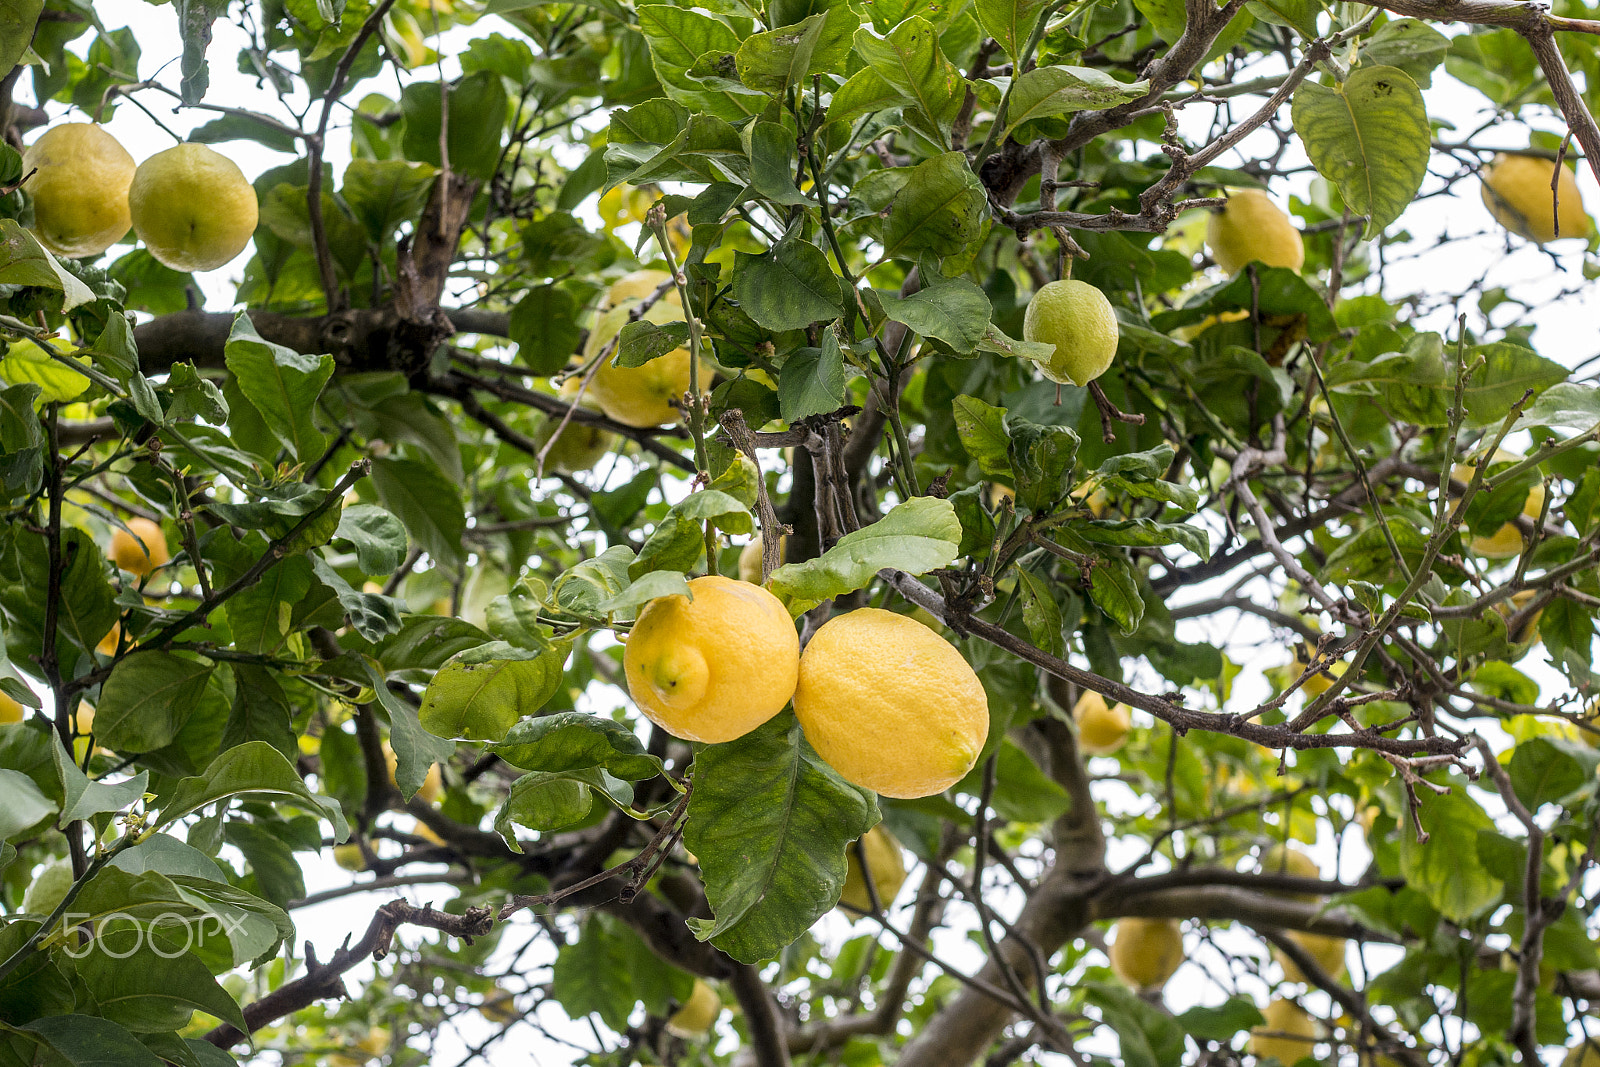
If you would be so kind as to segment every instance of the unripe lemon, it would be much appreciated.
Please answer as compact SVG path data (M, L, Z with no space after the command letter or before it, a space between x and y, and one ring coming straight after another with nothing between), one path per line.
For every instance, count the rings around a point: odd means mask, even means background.
M128 192L135 173L135 161L114 137L97 124L65 122L46 131L23 154L23 172L36 171L23 187L33 196L36 238L49 250L61 256L80 257L99 255L128 232L131 225Z
M170 554L164 532L156 522L140 517L133 517L126 521L127 529L118 528L112 532L108 556L121 569L143 578L170 560Z
M569 419L562 427L562 415L547 412L531 436L540 450L555 436L555 441L546 457L546 469L570 474L591 469L609 452L616 442L616 435L602 427ZM562 396L570 401L580 387L580 379L572 378L561 389ZM586 393L578 404L585 409L599 413L601 406Z
M1343 972L1345 965L1347 942L1344 938L1294 931L1285 935L1304 949L1328 976L1336 978ZM1274 949L1274 957L1279 963L1288 982L1309 982L1308 978L1288 956Z
M1184 961L1185 957L1180 924L1174 919L1122 918L1113 927L1114 939L1108 952L1113 973L1124 983L1137 990L1151 989L1163 986Z
M1482 199L1496 220L1508 230L1541 244L1560 238L1588 238L1593 232L1593 223L1585 210L1577 183L1571 170L1562 165L1558 176L1556 161L1529 156L1499 154L1482 173ZM1552 177L1556 178L1556 192L1552 194Z
M60 859L46 865L40 873L26 888L21 904L21 911L35 914L48 915L60 904L75 880L70 859Z
M1025 313L1023 334L1026 341L1053 344L1056 352L1046 361L1038 363L1041 374L1057 383L1084 386L1104 373L1112 363L1118 347L1119 326L1112 306L1101 291L1082 281L1066 280L1050 282L1038 290L1030 301Z
M615 350L602 361L590 382L587 393L608 417L630 426L649 427L677 423L681 413L672 403L680 401L690 385L690 356L687 348L678 348L637 368L612 367ZM671 276L659 271L637 271L617 281L611 288L585 344L584 360L594 358L627 324L634 306ZM658 324L684 320L683 310L676 291L670 289L642 315L643 320Z
M707 1033L720 1015L723 1003L713 988L702 979L697 978L688 1001L667 1019L666 1028L672 1035L686 1039L697 1038Z
M868 831L861 840L862 850L866 853L867 865L880 905L886 909L894 899L907 876L900 844L881 823ZM871 899L858 857L856 845L846 845L847 875L839 900L839 905L848 909L851 916L872 912Z
M333 847L333 856L337 865L346 870L356 872L363 870L366 866L366 861L359 844L353 842Z
M802 657L793 706L806 736L819 755L848 782L894 798L916 798L940 793L969 773L984 745L989 727L988 699L975 673L958 651L935 632L912 618L877 608L861 608L832 618L816 630Z
M205 271L221 267L236 257L247 245L258 222L258 206L255 191L235 163L203 144L184 143L151 156L138 166L127 195L134 229L152 256L160 263L177 271Z
M764 545L763 536L758 533L742 548L738 561L738 573L740 580L761 585ZM779 560L781 564L787 545L787 536L780 536L779 547Z
M680 595L657 598L645 606L628 637L623 660L630 694L646 716L673 735L691 741L716 743L733 740L755 729L783 709L795 692L799 666L799 642L793 623L781 602L766 588L710 574L688 582L692 600Z
M1301 235L1288 216L1262 190L1244 189L1230 192L1225 207L1212 213L1207 225L1206 243L1220 268L1231 276L1251 262L1258 261L1269 267L1285 267L1298 271L1304 263L1304 249Z
M1291 1065L1311 1054L1319 1032L1316 1022L1294 1002L1282 998L1272 1000L1263 1011L1265 1022L1263 1026L1253 1029L1246 1049L1259 1059L1275 1058L1285 1065Z
M1109 755L1124 746L1131 728L1131 712L1125 705L1119 704L1109 706L1102 694L1086 689L1075 704L1072 713L1078 732L1080 749L1088 755Z

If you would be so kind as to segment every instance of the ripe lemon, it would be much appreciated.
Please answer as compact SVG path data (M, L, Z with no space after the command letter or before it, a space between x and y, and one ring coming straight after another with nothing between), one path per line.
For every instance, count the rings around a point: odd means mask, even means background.
M1513 645L1520 646L1525 645L1530 646L1539 640L1538 625L1543 613L1542 608L1523 622L1516 630L1508 630L1508 639ZM1508 622L1532 600L1538 595L1538 591L1530 589L1513 594L1508 602L1502 601L1496 605L1496 609Z
M112 534L108 555L121 569L143 578L170 560L170 554L164 532L156 522L140 517L133 517L126 521L127 529L117 528Z
M738 573L740 580L761 585L764 544L763 536L758 533L742 548L738 561ZM780 536L779 549L779 559L781 564L787 545L787 536Z
M359 1067L382 1055L390 1046L390 1034L387 1028L373 1027L364 1038L352 1045L346 1047L346 1051L328 1056L326 1060L327 1067Z
M1072 714L1078 729L1080 750L1090 755L1109 755L1124 746L1131 728L1131 717L1129 708L1120 704L1109 706L1102 694L1086 690L1075 703Z
M1288 216L1262 190L1244 189L1230 192L1225 207L1212 213L1207 225L1206 243L1219 267L1228 274L1235 274L1250 262L1258 261L1269 267L1285 267L1298 271L1304 263L1304 249L1301 235Z
M1348 942L1343 938L1294 931L1288 933L1287 937L1305 950L1328 976L1337 978L1344 969ZM1275 949L1274 954L1282 969L1286 980L1293 982L1308 982L1308 978L1294 962L1285 955Z
M847 781L894 798L916 798L940 793L970 772L985 742L989 724L988 702L981 683L960 652L932 630L909 617L874 608L863 608L832 618L816 630L801 659L799 681L794 697L795 711L806 736L819 755Z
M623 660L630 694L646 716L678 738L709 743L727 742L748 733L782 710L795 692L799 666L799 639L784 605L765 588L710 574L688 582L693 601L680 595L657 598L645 606L628 637Z
M1297 845L1277 844L1268 849L1261 861L1261 873L1271 875L1282 875L1319 880L1322 876L1318 863ZM1285 894L1297 899L1310 900L1318 899L1316 894Z
M3 692L0 692L0 725L7 725L23 722L28 710L21 704Z
M690 356L687 348L678 348L639 367L625 368L611 366L615 351L599 365L586 392L608 417L630 426L651 427L676 423L681 415L674 402L680 401L690 385ZM584 347L584 359L593 359L628 323L633 308L671 276L661 271L635 271L612 285ZM671 288L642 315L643 320L658 324L684 320L683 310L677 292Z
M366 866L366 861L361 849L360 845L353 842L333 847L333 856L337 865L346 870L356 872L363 870Z
M1282 998L1272 1000L1263 1011L1265 1025L1253 1029L1246 1049L1259 1059L1275 1058L1285 1065L1291 1065L1311 1054L1318 1035L1317 1023L1294 1002Z
M556 434L557 428L561 427L559 436L546 457L546 469L569 474L592 469L616 444L616 435L601 427L571 419L562 427L562 416L547 412L531 437L541 450ZM581 386L578 378L566 381L561 391L562 396L570 402ZM601 406L586 391L578 405L584 409L599 413Z
M415 822L412 833L435 846L446 846L447 842L427 824L419 820Z
M1057 383L1084 386L1104 373L1112 363L1118 347L1119 327L1113 308L1102 292L1085 282L1067 280L1050 282L1035 293L1026 310L1023 329L1025 341L1055 344L1055 351L1048 361L1038 364L1042 375Z
M1584 207L1573 172L1563 165L1557 177L1555 161L1528 156L1500 154L1482 172L1482 199L1496 220L1508 230L1541 244L1559 238L1588 238L1593 232L1593 224ZM1551 179L1556 176L1556 196L1552 194Z
M1113 927L1114 937L1109 953L1112 971L1124 983L1137 990L1156 988L1164 985L1185 959L1181 928L1177 921L1168 919L1122 918Z
M115 656L121 635L120 622L114 622L111 628L96 645L95 650L99 654L107 656Z
M99 255L128 232L131 226L128 193L136 169L132 157L104 127L89 123L64 123L47 130L23 154L23 173L37 169L24 187L33 197L36 236L47 249L61 256L81 257Z
M688 1001L668 1018L666 1028L672 1035L686 1039L697 1038L707 1033L720 1015L723 1003L713 988L702 979L697 978Z
M184 143L151 156L138 166L127 194L134 229L152 256L161 264L178 271L205 271L221 267L236 257L247 245L259 221L256 193L236 164L205 145Z
M1513 522L1508 522L1492 534L1471 536L1468 547L1476 554L1491 559L1511 558L1521 554L1524 548L1523 531ZM1522 506L1523 515L1535 521L1540 518L1545 498L1545 490L1542 483L1531 487ZM1459 464L1452 469L1451 479L1464 485L1470 484L1475 471L1471 464ZM1504 450L1496 450L1489 462L1491 465L1521 461L1523 457Z
M430 804L436 802L443 793L442 775L438 763L431 764L423 782L415 796L418 799ZM399 787L395 777L398 764L398 759L388 742L384 742L382 747L387 767L390 784Z
M486 1020L501 1025L509 1024L520 1017L513 995L507 990L498 989L487 997L479 1006L479 1012Z
M867 860L867 871L870 875L881 906L887 909L905 881L906 871L901 845L880 823L867 832L860 841ZM846 847L847 874L838 905L848 909L851 916L872 912L871 897L858 857L856 847L854 843Z
M1300 687L1307 701L1314 700L1325 692L1337 678L1342 677L1349 665L1343 661L1337 661L1308 678ZM1297 674L1303 674L1310 665L1309 651L1304 644L1295 644L1294 667Z

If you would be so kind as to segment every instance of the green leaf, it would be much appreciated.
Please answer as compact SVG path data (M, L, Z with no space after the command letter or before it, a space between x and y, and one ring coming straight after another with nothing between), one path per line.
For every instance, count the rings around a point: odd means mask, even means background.
M588 815L593 805L593 792L597 790L612 797L621 808L632 802L632 787L597 769L567 773L531 772L517 779L512 785L494 820L494 827L514 853L523 851L512 824L525 826L541 834L569 826Z
M1130 635L1137 630L1145 612L1145 606L1139 594L1138 585L1129 565L1124 560L1101 558L1092 569L1090 594L1092 601L1118 625L1124 635Z
M612 361L613 366L628 368L638 367L668 353L687 346L689 338L688 322L678 321L659 324L642 319L625 324L621 329L616 353Z
M238 314L224 349L227 366L245 397L253 405L274 437L304 463L316 460L326 447L326 437L315 427L312 416L319 395L334 370L332 355L307 356L261 338L247 314Z
M1536 812L1544 803L1556 803L1594 778L1597 757L1587 748L1543 738L1532 738L1516 745L1508 769L1513 787L1518 797L1530 811Z
M247 1029L239 1004L218 984L201 960L188 951L169 957L170 949L158 947L143 938L143 928L109 929L103 925L96 932L96 951L88 952L75 963L76 975L84 982L101 1017L137 1032L155 1033L187 1027L196 1010L204 1011L242 1029Z
M83 1014L65 1014L45 1017L15 1028L0 1024L24 1040L32 1043L39 1051L26 1061L46 1063L57 1063L77 1067L165 1067L164 1062L124 1028L107 1019Z
M1247 1029L1264 1024L1265 1020L1256 1004L1249 997L1236 996L1215 1007L1197 1006L1188 1009L1177 1016L1177 1020L1191 1036L1203 1041L1228 1042L1237 1034Z
M1141 98L1148 94L1150 87L1148 81L1120 82L1102 71L1090 67L1044 66L1025 73L1013 83L1006 113L1007 136L1028 121L1093 109L1103 109Z
M5 493L4 499L12 499L33 491L40 483L43 472L43 455L46 439L34 407L41 389L36 383L25 383L0 389L0 490Z
M1295 91L1291 112L1293 125L1317 171L1336 184L1350 212L1369 216L1364 236L1374 238L1409 206L1421 185L1429 157L1431 132L1421 93L1411 76L1396 67L1364 66L1354 71L1341 87L1330 88L1308 80Z
M34 35L34 29L44 5L43 0L4 0L0 5L0 69L9 72L19 64Z
M627 944L612 920L597 912L589 916L572 941L561 945L551 972L551 994L572 1019L582 1019L590 1014L598 1015L603 1023L618 1033L626 1032L630 1013L638 999L634 991Z
M740 46L740 39L725 22L698 11L667 4L651 4L638 7L635 12L640 32L648 43L652 67L669 97L677 104L706 112L725 121L737 122L759 112L767 99L766 94L748 89L733 79L738 75L734 56ZM717 58L727 56L726 71L714 87L689 72L705 57Z
M987 214L987 198L982 185L971 170L963 153L951 152L936 156L917 165L905 185L893 198L883 240L885 258L915 258L918 253L929 252L937 256L955 256L980 237Z
M1086 983L1086 1001L1098 1009L1103 1020L1118 1038L1122 1063L1129 1067L1180 1067L1185 1047L1184 1030L1179 1021L1163 1010L1140 999L1136 993L1121 986L1098 982Z
M53 255L43 248L30 232L20 226L14 219L0 219L0 283L44 288L61 292L62 300L60 306L51 310L69 311L95 299L94 293L74 275L60 266Z
M209 803L235 795L275 794L303 801L311 810L319 811L333 822L336 840L342 841L348 838L348 827L337 802L313 794L286 758L266 742L252 741L222 752L200 776L186 777L178 782L170 795L159 799L161 813L157 826L167 825Z
M567 291L554 285L529 287L511 312L509 327L510 337L517 347L519 359L536 374L553 374L561 369L581 346L584 333L579 325L580 311L578 301Z
M985 33L996 40L1013 62L1020 61L1023 47L1035 27L1039 15L1047 5L1047 0L977 0L973 12Z
M916 106L941 142L947 141L949 126L963 98L964 82L959 72L942 53L936 28L920 16L914 16L898 24L887 36L879 37L869 26L862 26L855 31L855 50L887 83Z
M1519 421L1518 427L1537 426L1560 427L1586 432L1600 424L1600 387L1564 381L1551 386L1532 403Z
M42 792L32 779L20 771L0 767L0 840L11 838L37 825L57 812L60 807Z
M1018 589L1021 596L1024 622L1035 645L1058 657L1065 655L1065 641L1061 611L1051 595L1049 584L1020 566L1015 572L1019 581Z
M1422 824L1430 836L1426 843L1418 843L1412 833L1400 834L1400 870L1409 885L1421 891L1444 916L1458 922L1467 921L1500 900L1504 884L1485 870L1478 856L1478 832L1493 829L1493 823L1458 783L1449 794L1441 796L1419 788L1417 796Z
M436 170L431 165L400 160L371 160L356 158L345 169L340 192L358 222L362 224L371 240L380 243L388 240L399 225L415 219L422 210L434 181Z
M846 400L846 383L843 356L836 333L830 329L824 331L821 348L803 348L790 355L781 369L778 386L779 413L783 419L790 422L838 410Z
M1160 523L1149 519L1140 518L1129 520L1098 520L1072 525L1072 532L1083 540L1095 544L1125 546L1148 546L1177 544L1204 560L1210 557L1209 534L1200 528L1181 524Z
M705 747L697 754L695 780L684 831L684 845L699 858L713 920L689 919L697 939L708 940L740 962L754 964L775 956L836 904L846 875L845 847L880 819L874 795L846 783L809 748L793 715L784 713L736 741Z
M500 74L482 69L453 83L449 89L447 146L452 171L486 181L494 176L499 162L509 101ZM444 109L440 84L436 82L414 82L403 89L400 103L405 119L402 147L407 159L442 167L440 151L441 120Z
M690 569L704 551L705 524L709 522L723 531L736 534L748 534L754 530L752 517L744 504L729 494L716 490L707 489L688 496L673 507L657 526L628 570L629 576L636 580L649 572L666 569L684 572Z
M840 122L848 121L863 113L880 111L902 103L906 98L877 71L870 67L864 67L849 78L847 82L833 94L827 113L829 120Z
M138 652L120 661L103 687L93 723L97 743L122 752L150 752L170 744L191 715L216 666L211 661L187 657L168 652Z
M433 464L392 456L373 458L371 479L382 505L401 520L409 533L436 561L452 566L460 563L462 541L466 520L459 486L452 482Z
M992 406L974 396L958 395L952 405L954 422L963 447L978 463L983 474L990 477L1010 477L1012 473L1010 458L1011 439L1005 425L1006 409Z
M777 332L800 329L839 318L842 309L840 280L833 272L826 255L812 243L790 234L768 251L759 255L737 252L733 279L734 294L744 312L761 327Z
M690 596L688 581L683 572L676 570L655 570L642 575L619 593L600 604L597 610L607 616L633 617L639 607L663 596L679 595Z
M750 164L751 186L756 193L778 205L807 205L811 202L795 186L796 137L793 132L781 124L769 122L756 122L747 127L745 133ZM821 25L821 16L813 16L817 26ZM744 47L748 47L757 37L752 37Z
M436 673L424 694L419 715L424 728L439 737L500 741L521 717L534 714L555 694L561 683L570 643L560 643L541 653L518 648L504 642L495 642L458 654Z
M814 559L777 568L768 579L768 588L784 602L792 615L798 615L825 601L869 584L880 570L891 567L916 576L952 563L962 538L961 526L949 501L930 497L916 497L895 507L882 520L845 535L833 548Z
M187 136L187 142L211 145L241 140L251 141L277 151L294 154L300 141L294 134L276 125L260 121L251 113L228 114L194 128Z
M879 300L888 319L906 324L914 333L942 341L958 354L971 354L987 335L993 310L986 294L973 282L963 278L943 281L904 298L892 293L878 293Z
M736 69L740 81L748 88L781 96L792 86L803 82L811 63L813 53L823 33L827 19L825 14L817 13L796 24L752 35L739 45L735 58ZM755 124L773 126L772 122Z
M662 772L661 761L646 752L642 743L628 727L613 720L581 712L564 712L519 722L492 750L508 763L525 770L558 773L602 768L618 779L633 781L647 779Z
M1016 476L1017 501L1034 512L1049 512L1067 495L1079 440L1073 431L1064 427L1039 425L1013 415L1008 417L1007 426L1010 437L1010 465Z
M1422 89L1431 87L1431 72L1443 61L1450 50L1450 39L1425 22L1411 18L1398 18L1386 23L1361 45L1362 62L1404 70Z
M380 507L358 504L346 507L342 510L335 537L349 541L356 552L358 565L366 575L387 576L398 570L405 557L407 544L405 528L395 517Z
M362 637L375 642L400 629L400 620L396 602L387 596L355 589L327 563L320 553L312 553L310 558L314 575L321 584L331 590L350 624Z
M50 750L63 797L61 818L57 822L63 827L69 822L86 818L103 813L121 811L139 801L145 792L149 776L149 771L142 771L128 779L113 783L90 780L74 762L56 735L52 732Z

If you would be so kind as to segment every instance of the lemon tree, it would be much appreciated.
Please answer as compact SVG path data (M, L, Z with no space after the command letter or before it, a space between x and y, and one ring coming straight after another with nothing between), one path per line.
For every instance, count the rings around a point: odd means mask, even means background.
M1600 607L1600 408L1587 313L1600 269L1595 11L1485 0L1449 6L1133 0L586 5L500 0L124 5L86 0L0 0L0 1063L61 1065L653 1063L955 1067L984 1063L1468 1066L1579 1062L1600 984L1593 828L1600 816L1595 619Z

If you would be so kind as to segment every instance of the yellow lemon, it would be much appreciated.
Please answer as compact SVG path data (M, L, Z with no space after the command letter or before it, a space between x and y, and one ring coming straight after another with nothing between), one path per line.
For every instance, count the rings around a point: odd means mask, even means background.
M900 844L880 823L863 836L861 844L867 860L867 870L881 906L887 909L905 881L906 870ZM852 916L872 912L871 898L854 843L846 847L847 875L839 900L839 905L848 909Z
M1108 951L1113 974L1136 991L1162 987L1184 961L1185 957L1180 924L1173 919L1122 918L1113 927L1114 939Z
M678 738L709 743L727 742L752 731L783 709L795 692L799 666L799 642L793 623L781 602L766 588L710 574L688 582L692 600L680 595L657 598L644 607L627 639L623 661L629 692L645 715Z
M443 793L442 773L437 763L431 764L423 782L415 796L426 803L435 803ZM397 756L386 740L382 747L388 770L390 784L399 787L395 777L398 764Z
M1287 1066L1311 1055L1319 1033L1317 1023L1294 1002L1282 998L1272 1000L1263 1011L1265 1022L1263 1026L1253 1029L1246 1049L1260 1060L1275 1058Z
M1296 844L1277 844L1268 849L1261 861L1261 873L1271 875L1283 875L1311 879L1320 879L1322 875L1317 862ZM1316 894L1288 894L1299 899L1317 900Z
M499 989L487 996L479 1006L479 1012L486 1020L500 1025L504 1025L512 1022L520 1017L513 995L506 990Z
M1471 536L1468 547L1476 554L1491 559L1511 558L1520 555L1524 546L1523 533L1514 522L1508 522L1492 534ZM1522 514L1536 522L1544 508L1545 490L1542 483L1531 487L1522 506ZM1458 464L1452 469L1451 478L1464 486L1470 484L1475 472L1472 464ZM1506 450L1496 450L1489 461L1490 465L1519 462L1524 458Z
M99 255L131 229L128 193L135 171L135 161L113 136L99 125L88 123L64 123L47 130L23 154L23 172L36 171L23 187L33 198L36 237L49 250L61 256L80 257Z
M366 866L366 861L359 844L353 842L333 847L333 856L336 863L339 867L351 871L362 871Z
M1307 701L1314 700L1328 690L1336 678L1342 677L1349 665L1343 661L1336 661L1327 667L1308 678L1300 687ZM1305 644L1296 644L1295 649L1294 666L1298 674L1303 674L1310 666L1310 654Z
M601 427L571 419L562 427L562 416L547 412L531 436L541 450L554 436L555 441L546 457L546 469L570 474L591 469L611 450L617 436ZM564 383L561 393L570 402L581 386L580 379L574 378ZM578 404L583 409L599 413L600 405L585 392ZM561 434L555 435L559 426Z
M987 498L989 509L993 512L999 512L1006 503L1010 503L1015 508L1015 488L999 483L990 483L987 490Z
M1225 207L1212 213L1207 225L1206 242L1215 260L1224 272L1232 275L1251 262L1258 261L1269 267L1285 267L1298 271L1304 263L1304 250L1302 237L1289 218L1263 190L1244 189L1231 191Z
M675 1036L687 1039L700 1037L709 1031L721 1013L722 1001L713 988L702 979L697 978L689 998L666 1022L666 1029Z
M762 535L758 533L742 548L738 561L738 573L740 580L761 585L764 544ZM779 549L779 561L781 565L787 545L787 536L780 536Z
M612 367L615 350L602 361L590 382L587 393L608 417L630 426L647 427L676 423L681 415L676 405L688 389L690 378L690 356L687 348L678 348L637 368ZM659 271L637 271L621 279L612 285L584 347L584 360L594 359L628 322L634 307L671 276ZM644 312L643 320L658 324L684 320L683 310L676 290L670 289Z
M1585 210L1573 172L1564 165L1557 176L1555 161L1529 156L1499 154L1482 173L1482 199L1496 220L1508 230L1541 244L1557 239L1576 238L1587 239L1593 232L1593 223ZM1553 176L1556 182L1555 194L1551 191Z
M1508 640L1515 646L1531 645L1539 640L1538 625L1543 613L1543 608L1521 622L1515 630L1508 629ZM1510 622L1523 608L1539 594L1537 590L1530 589L1514 593L1508 602L1503 601L1496 605L1496 610Z
M1294 931L1285 935L1306 951L1317 964L1328 976L1337 978L1344 969L1348 943L1344 938ZM1279 963L1288 982L1309 982L1308 978L1294 962L1274 948L1274 957Z
M117 528L112 533L108 556L121 569L143 578L170 560L170 554L164 532L156 522L140 517L133 517L126 521L127 529Z
M1035 292L1025 312L1023 334L1026 341L1053 344L1056 349L1046 362L1038 363L1041 374L1057 383L1084 386L1104 373L1111 365L1118 347L1119 327L1113 308L1102 292L1083 281L1067 280L1050 282Z
M413 833L431 844L438 846L444 846L448 843L426 823L417 820L413 828Z
M1108 706L1104 697L1097 692L1085 690L1075 704L1072 711L1074 721L1078 728L1080 749L1090 755L1109 755L1124 746L1131 728L1130 710L1122 704Z
M259 221L256 193L236 164L205 145L184 143L151 156L138 166L128 193L133 228L152 256L166 267L181 271L205 271L221 267L236 257L247 245Z
M975 673L958 651L935 632L912 618L877 608L861 608L832 618L816 630L802 657L794 710L812 747L847 781L890 797L913 798L940 793L970 772L985 742L989 724L987 697Z
M353 1045L347 1047L344 1052L331 1055L326 1058L327 1067L359 1067L386 1052L390 1046L390 1033L386 1028L372 1027L366 1036Z
M3 692L0 692L0 725L8 725L22 722L26 716L27 710L22 704Z

